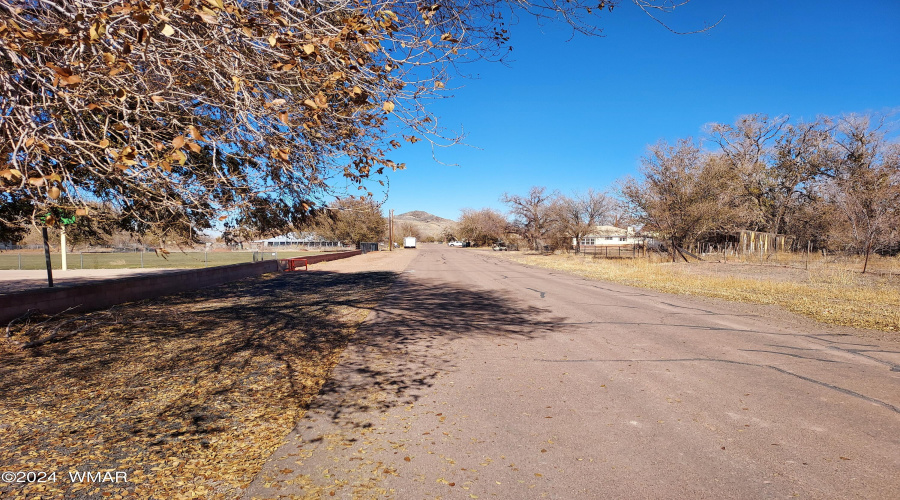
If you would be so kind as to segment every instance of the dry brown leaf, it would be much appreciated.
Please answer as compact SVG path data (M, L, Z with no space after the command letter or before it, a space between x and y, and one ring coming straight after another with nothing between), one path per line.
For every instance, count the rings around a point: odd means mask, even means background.
M207 12L199 12L198 14L201 19L205 22L209 24L217 24L218 20L217 16Z
M22 173L17 169L5 169L0 171L0 176L6 179L11 181L14 179L22 177Z
M188 125L188 132L191 137L195 140L198 140L203 141L204 139L198 128L194 125L190 125L189 127Z

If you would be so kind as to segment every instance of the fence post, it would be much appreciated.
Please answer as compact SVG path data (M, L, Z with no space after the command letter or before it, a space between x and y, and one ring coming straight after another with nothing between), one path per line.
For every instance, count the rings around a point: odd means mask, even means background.
M141 268L144 268L144 250L142 247L140 251L140 256Z
M83 251L80 254L80 260L81 268L83 271L84 267L83 252Z
M18 254L18 269L20 270L22 269L21 256L22 258L21 254Z
M811 240L808 240L807 250L806 254L805 263L805 269L808 270L809 256L811 248Z

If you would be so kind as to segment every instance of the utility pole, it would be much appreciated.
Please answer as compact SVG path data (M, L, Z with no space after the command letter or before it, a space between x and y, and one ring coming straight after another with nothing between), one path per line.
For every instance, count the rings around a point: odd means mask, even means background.
M390 216L389 223L389 251L393 251L393 218L394 210L390 208L389 212Z

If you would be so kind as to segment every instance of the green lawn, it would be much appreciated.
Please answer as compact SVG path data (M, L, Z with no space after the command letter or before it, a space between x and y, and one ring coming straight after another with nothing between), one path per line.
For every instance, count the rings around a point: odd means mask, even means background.
M68 253L66 266L70 269L112 269L135 268L198 268L252 262L254 258L254 252L187 252L173 251L164 258L152 252L142 254L138 252L120 253ZM0 270L37 270L46 269L44 253L0 252ZM280 251L256 252L256 260L269 260L321 254L323 252L311 252L282 250ZM57 253L52 253L51 258L53 269L61 269L61 256Z

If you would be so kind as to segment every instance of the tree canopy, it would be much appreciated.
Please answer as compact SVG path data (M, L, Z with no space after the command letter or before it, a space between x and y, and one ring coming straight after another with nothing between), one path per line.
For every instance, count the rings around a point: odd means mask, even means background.
M690 139L679 140L675 146L663 143L650 147L638 178L627 177L620 182L620 191L630 218L673 247L689 244L713 233L746 229L793 236L795 242L822 248L858 253L867 257L862 269L866 271L869 254L874 251L896 252L900 245L897 229L900 221L900 144L887 138L883 121L870 116L819 117L815 121L792 123L787 116L774 118L758 114L740 117L733 125L711 124L710 139L719 147L704 152Z
M0 0L0 200L7 208L0 213L0 225L8 238L24 223L34 222L51 208L68 213L101 203L122 229L190 241L198 230L225 223L269 232L302 220L338 186L357 186L388 171L405 167L389 158L402 143L423 140L454 142L456 138L444 132L425 104L442 95L457 63L482 58L499 61L510 49L506 21L522 13L562 21L581 33L598 34L599 15L612 10L617 1L493 0L423 2L339 0L321 2L242 0L117 1ZM630 0L647 13L671 8L668 1Z
M328 239L340 241L346 244L358 244L362 242L378 242L385 238L388 225L379 205L367 197L350 197L336 200L329 204L328 207L318 212L314 227L317 233Z

